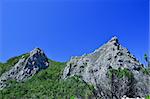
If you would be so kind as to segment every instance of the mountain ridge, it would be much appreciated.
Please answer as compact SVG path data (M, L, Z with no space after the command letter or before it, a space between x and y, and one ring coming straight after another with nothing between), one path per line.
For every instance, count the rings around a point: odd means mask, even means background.
M36 94L36 90L41 90L46 93L47 93L44 97L47 98L53 96L58 98L63 97L63 98L75 96L77 98L82 98L89 97L93 98L112 99L121 99L125 95L132 98L140 97L144 97L150 94L150 75L149 70L146 70L142 64L125 48L120 44L117 37L114 37L105 44L91 53L73 57L66 63L62 63L53 61L48 59L44 52L40 48L36 48L29 53L19 56L15 59L10 59L11 67L10 67L4 71L0 78L1 86L1 94L6 94L7 98L13 97L7 94L10 90L10 92L16 91L14 92L21 94L21 93L14 90L22 90L25 94L26 92L24 89L19 89L24 87L22 86L27 86L28 93L27 93L28 97L33 98L35 97L31 93L35 94L37 97L42 97L44 93L40 96L40 92ZM27 70L31 71L35 67L35 63L38 68L43 67L47 67L40 70L38 69L34 72L30 72L28 76L24 76L19 74L18 72L23 71L27 71L23 68L31 64ZM52 94L48 94L44 89L36 89L35 91L31 91L30 88L35 88L39 88L40 86L33 84L38 82L41 86L46 83L43 87ZM18 80L18 82L10 84L6 80ZM12 71L16 72L16 76L12 75L9 78L8 76ZM18 75L22 77L26 77L28 79L17 79ZM16 69L12 69L18 66L22 67L20 70ZM26 95L19 96L14 93L17 97L26 97ZM45 87L48 87L54 89L50 90ZM5 77L6 82L2 83ZM22 63L25 65L16 65ZM53 90L57 91L54 94ZM68 93L64 93L63 89L64 90ZM71 85L75 86L77 87L71 87ZM83 89L83 94L82 92L80 89ZM22 81L23 85L19 82ZM84 86L85 90L81 87ZM33 86L31 87L31 85L35 85ZM71 89L67 89L70 87ZM12 60L14 61L11 63ZM54 87L57 86L58 88ZM81 92L77 91L80 90ZM36 58L36 60L33 59Z

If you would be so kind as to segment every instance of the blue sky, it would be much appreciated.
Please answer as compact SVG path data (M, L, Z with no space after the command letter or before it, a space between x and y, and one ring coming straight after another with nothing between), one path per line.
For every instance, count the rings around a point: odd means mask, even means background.
M148 0L1 0L0 3L0 50L0 61L4 62L11 57L19 55L30 51L36 47L39 47L43 49L49 58L58 61L67 61L72 56L81 55L85 53L89 53L93 51L105 43L113 36L116 35L119 39L120 43L125 47L129 49L129 51L135 55L139 60L143 62L143 55L148 52L149 20L149 5Z

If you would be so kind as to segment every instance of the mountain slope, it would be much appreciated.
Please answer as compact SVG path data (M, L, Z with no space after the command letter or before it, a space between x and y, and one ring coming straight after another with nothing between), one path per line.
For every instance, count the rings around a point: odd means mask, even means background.
M0 99L25 99L32 98L39 99L43 98L50 99L67 99L71 98L72 99L76 98L83 99L121 99L125 95L129 97L144 97L150 95L150 69L144 67L128 50L120 45L117 38L113 36L113 38L101 47L93 52L92 53L81 56L72 57L67 63L56 62L48 59L44 53L41 49L37 48L30 52L10 59L5 63L0 63Z
M125 95L129 97L135 98L136 97L144 97L149 94L150 94L150 75L147 75L143 74L142 69L144 68L142 64L140 64L138 60L125 48L120 45L118 41L117 37L113 37L113 38L101 47L92 53L85 55L77 57L74 57L68 62L63 74L63 79L67 79L68 78L76 75L78 76L87 83L90 84L94 85L94 86L97 91L97 97L104 99L120 99Z
M10 84L11 82L11 86L9 86L0 91L0 99L6 99L15 98L20 99L31 98L42 99L40 98L49 99L67 99L75 97L94 97L93 90L94 90L93 87L94 86L88 85L81 80L77 77L73 77L65 81L60 79L64 68L65 68L66 64L67 63L54 62L56 61L49 60L50 66L45 70L43 70L36 74L30 79L25 82L17 83L17 82L13 80L9 81Z
M7 71L17 63L21 57L27 57L28 55L28 53L24 54L19 56L13 57L9 59L8 59L6 63L0 63L0 75L1 75L5 72Z
M30 78L35 74L41 70L42 69L46 69L48 66L49 65L48 60L46 56L42 50L38 48L35 49L28 54L23 55L21 58L18 57L19 60L18 61L15 65L10 68L11 69L7 71L2 74L0 78L0 89L2 89L7 86L7 81L10 80L15 80L19 82L20 81L24 81Z

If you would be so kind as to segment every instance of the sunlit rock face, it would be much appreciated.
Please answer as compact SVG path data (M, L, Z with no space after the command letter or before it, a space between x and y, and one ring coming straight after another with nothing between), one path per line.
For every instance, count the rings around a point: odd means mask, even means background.
M104 99L120 99L125 95L129 97L143 97L149 94L150 94L150 75L146 75L140 70L144 67L143 66L126 48L122 47L118 41L117 37L114 37L101 47L89 54L84 54L86 55L80 56L72 57L64 70L62 78L66 79L75 75L78 76L84 81L89 84L90 84L94 85L96 92L96 97L98 97ZM126 70L132 74L131 78L127 76L119 77L114 74L113 76L109 77L109 73L111 69L123 71Z
M8 71L2 74L0 78L0 89L2 89L7 86L7 83L5 83L9 80L24 81L30 78L35 74L40 71L40 70L45 69L49 66L48 59L42 50L38 48L36 48L33 50L28 54L25 55L27 56L22 56L22 58L20 58L20 60Z

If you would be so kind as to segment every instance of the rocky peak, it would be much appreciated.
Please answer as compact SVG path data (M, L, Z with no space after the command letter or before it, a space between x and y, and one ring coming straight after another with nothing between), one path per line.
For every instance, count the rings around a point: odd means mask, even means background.
M118 38L115 36L113 37L105 44L101 47L95 50L95 52L96 52L103 49L103 47L107 47L105 46L112 47L116 47L120 45L119 42ZM118 48L118 50L119 50L119 49Z
M119 41L118 41L117 37L114 37L105 44L104 45L93 52L92 53L81 56L72 57L68 63L67 64L66 68L64 70L62 79L66 79L75 75L79 76L84 81L87 83L94 85L96 90L97 90L98 96L102 98L103 99L122 99L120 98L124 96L123 95L129 96L128 91L135 90L143 90L142 87L145 88L146 83L140 81L139 78L137 75L143 74L139 71L142 66L141 64L127 49L120 45ZM133 76L135 77L132 80L127 77L121 79L117 78L113 78L113 80L108 77L108 74L111 69L115 69L116 71L121 69L121 71L128 71L135 75ZM146 90L148 90L147 93L146 93L139 91L139 93L137 92L131 95L133 95L133 97L137 97L136 96L135 94L138 94L143 93L139 96L143 97L141 96L148 94L149 91L150 93L150 89L147 88ZM144 85L144 86L141 87L137 85L135 84L139 82L135 82L138 81ZM130 84L134 84L134 88L128 84ZM147 82L147 87L150 86ZM113 83L116 81L118 81L117 83ZM120 90L123 90L121 93ZM120 89L117 88L121 87L120 88Z
M36 48L34 49L30 52L31 57L32 56L36 54L39 55L41 54L45 54L44 53L40 48Z
M41 70L47 68L49 66L48 59L44 53L40 48L35 48L35 49L31 51L31 52L27 54L22 56L22 58L20 58L18 62L13 66L12 67L10 70L2 74L0 78L0 89L2 89L7 86L6 82L9 80L24 81L30 78L35 74Z
M48 59L43 51L39 48L35 48L35 49L31 51L29 56L26 61L27 61L27 64L30 65L32 66L30 67L35 67L33 66L40 68L38 69L47 68L49 64L48 63Z
M115 36L111 38L107 43L119 43L118 40L119 39Z

